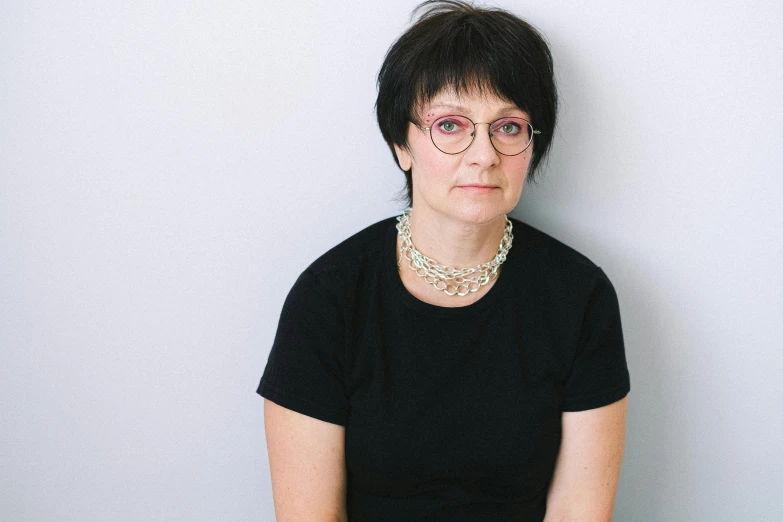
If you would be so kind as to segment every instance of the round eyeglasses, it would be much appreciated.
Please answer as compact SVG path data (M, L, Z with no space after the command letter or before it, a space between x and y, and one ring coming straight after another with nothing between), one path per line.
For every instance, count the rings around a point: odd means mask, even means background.
M475 137L476 125L485 124L489 125L489 135L491 143L497 152L506 156L515 156L525 151L532 143L534 134L538 134L542 132L534 129L531 123L524 119L515 117L503 117L491 123L476 123L464 116L451 115L442 117L436 120L428 127L423 127L412 121L421 130L430 132L431 139L436 148L447 154L458 154L466 150L472 143Z

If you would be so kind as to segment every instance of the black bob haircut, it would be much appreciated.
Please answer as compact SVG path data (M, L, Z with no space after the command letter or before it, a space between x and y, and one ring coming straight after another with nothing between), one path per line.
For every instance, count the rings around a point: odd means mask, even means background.
M458 94L469 92L495 95L509 101L528 114L534 127L542 132L535 137L527 181L532 183L539 165L549 150L556 124L557 96L551 53L541 33L527 22L502 9L476 7L467 2L458 1L429 0L420 4L412 13L423 11L420 17L388 50L377 79L376 115L381 132L399 166L394 144L407 149L407 130L410 121L419 122L417 110L445 89L452 89ZM408 206L412 204L413 195L411 170L405 171Z

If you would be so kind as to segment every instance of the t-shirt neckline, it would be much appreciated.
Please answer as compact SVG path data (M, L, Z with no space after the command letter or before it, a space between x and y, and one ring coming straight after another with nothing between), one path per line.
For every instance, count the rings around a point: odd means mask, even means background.
M385 261L383 269L392 288L399 299L406 305L421 313L443 317L463 317L477 314L490 307L513 285L513 280L518 276L520 271L517 265L524 256L519 255L522 249L521 240L521 234L515 234L513 243L496 281L483 297L472 303L461 307L445 307L427 303L419 299L409 292L402 282L397 265L397 220L395 216L391 221L386 237L383 257ZM519 224L513 219L515 225ZM522 232L517 228L516 232Z

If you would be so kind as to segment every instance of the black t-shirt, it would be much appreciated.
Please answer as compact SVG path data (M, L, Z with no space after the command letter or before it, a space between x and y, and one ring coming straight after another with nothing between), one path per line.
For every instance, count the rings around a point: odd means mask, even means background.
M513 218L513 244L496 282L481 299L465 307L445 308L418 301L402 284L396 263L396 219L390 217L367 228L328 251L303 272L288 295L258 393L281 406L321 420L345 426L345 451L348 479L347 505L350 521L542 521L545 515L547 494L561 440L561 412L594 409L621 400L630 390L617 295L605 273L585 256L533 227Z

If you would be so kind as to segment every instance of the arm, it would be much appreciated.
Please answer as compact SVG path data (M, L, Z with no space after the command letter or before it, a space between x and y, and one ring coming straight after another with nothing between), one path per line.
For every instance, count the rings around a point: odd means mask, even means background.
M574 521L611 522L624 449L628 396L607 406L584 411L562 412L562 441L548 495L545 522L570 522Z
M345 427L313 418L283 407L265 398L264 403L264 418L276 519L278 522L301 521L326 522L347 522L346 498L347 478L344 447Z

